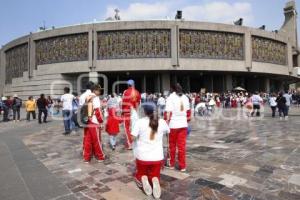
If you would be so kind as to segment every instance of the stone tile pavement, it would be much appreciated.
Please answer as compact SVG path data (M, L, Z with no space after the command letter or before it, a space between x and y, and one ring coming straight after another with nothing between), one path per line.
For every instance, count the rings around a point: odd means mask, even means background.
M188 138L187 147L187 153L188 173L183 173L166 169L162 171L161 183L163 191L161 199L168 200L194 199L205 200L280 200L295 200L300 199L300 109L296 108L292 111L293 115L286 121L272 118L267 110L262 118L248 118L237 110L223 110L222 115L217 112L210 117L196 117L191 124L192 132ZM63 127L61 122L55 122L50 126L27 136L22 140L36 157L40 161L70 190L69 194L56 198L57 200L70 199L79 199L83 200L96 199L105 199L112 200L117 199L142 200L151 198L144 195L136 186L132 177L135 170L134 158L131 151L126 151L123 146L124 135L122 130L118 138L118 146L116 151L111 151L108 145L108 138L106 132L102 133L105 153L110 157L103 164L93 161L89 164L83 163L81 156L82 134L63 136Z

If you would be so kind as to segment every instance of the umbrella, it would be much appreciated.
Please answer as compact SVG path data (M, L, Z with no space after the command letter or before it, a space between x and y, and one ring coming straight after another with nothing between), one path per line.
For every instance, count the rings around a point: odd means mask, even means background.
M237 91L245 91L247 90L241 87L237 87L232 90Z

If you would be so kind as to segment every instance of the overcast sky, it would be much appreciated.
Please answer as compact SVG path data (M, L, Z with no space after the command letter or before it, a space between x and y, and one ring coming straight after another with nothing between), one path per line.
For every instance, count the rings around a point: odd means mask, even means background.
M256 27L266 24L268 30L272 30L279 29L284 21L283 9L287 0L0 0L0 45L3 45L15 38L37 31L38 27L42 26L44 21L47 27L59 27L96 21L101 21L108 17L113 16L115 7L119 9L121 18L123 20L160 19L173 19L177 10L183 10L183 17L187 20L194 20L214 22L231 23L240 17L244 18L244 25ZM300 2L297 0L297 7L300 11Z

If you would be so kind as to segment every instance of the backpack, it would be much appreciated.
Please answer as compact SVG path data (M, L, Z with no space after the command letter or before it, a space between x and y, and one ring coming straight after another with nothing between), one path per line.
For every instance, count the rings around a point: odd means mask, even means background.
M80 109L80 120L82 124L88 124L88 105L86 102Z
M14 101L14 106L17 107L21 107L22 105L22 100L18 98L17 97Z
M88 118L89 120L88 113L88 102L86 102L81 106L80 110L79 115L80 113L80 122L83 124L88 124ZM92 114L93 116L94 111L91 112L93 112Z

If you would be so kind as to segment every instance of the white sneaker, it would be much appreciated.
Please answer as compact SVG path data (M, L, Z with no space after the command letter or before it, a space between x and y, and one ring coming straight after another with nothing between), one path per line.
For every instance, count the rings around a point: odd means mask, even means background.
M155 199L159 199L161 196L161 189L159 181L157 177L153 177L152 179L153 189L153 195Z
M186 168L182 169L179 171L183 172L186 172Z
M166 167L165 168L173 170L175 169L175 167L168 164L164 166Z
M143 189L146 195L149 196L152 194L152 189L150 184L148 180L148 177L146 176L142 176L141 181L142 179L142 183Z

